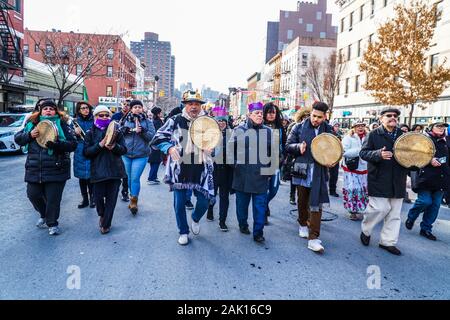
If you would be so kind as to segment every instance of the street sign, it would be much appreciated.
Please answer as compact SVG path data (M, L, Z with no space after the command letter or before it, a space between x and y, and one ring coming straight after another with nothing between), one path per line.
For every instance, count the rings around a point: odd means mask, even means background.
M132 95L150 95L151 92L149 91L132 91Z
M285 102L286 100L286 98L271 98L271 101L280 101Z

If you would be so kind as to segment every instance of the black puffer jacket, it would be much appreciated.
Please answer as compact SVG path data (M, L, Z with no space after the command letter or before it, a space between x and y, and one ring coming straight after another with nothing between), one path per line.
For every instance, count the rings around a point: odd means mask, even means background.
M368 138L363 145L360 155L362 159L368 162L368 188L369 196L374 197L396 199L403 199L406 194L406 182L408 171L397 162L394 157L390 160L382 160L381 151L385 146L387 151L393 152L394 145L396 140L403 134L403 130L397 129L395 141L391 138L383 126L382 126L370 133Z
M70 153L75 151L77 147L77 142L74 133L65 121L61 121L61 127L66 138L65 142L60 141L55 144L53 155L49 155L48 150L43 148L31 137L30 133L25 132L25 129L19 132L15 136L15 142L21 146L29 145L28 148L28 154L25 166L25 182L30 183L64 182L71 178L71 164Z
M116 141L115 148L111 151L106 148L101 148L99 144L102 141L106 134L106 130L103 131L94 126L92 130L87 133L84 150L85 157L91 159L91 182L96 183L109 180L119 180L126 177L124 165L121 157L127 153L127 149L125 145L123 134L119 131Z
M420 191L444 191L448 190L449 186L450 171L449 164L449 150L445 139L439 139L430 135L430 138L433 140L436 150L435 158L440 159L446 159L446 163L442 163L441 167L433 167L431 164L424 168L420 170L416 178L415 182L413 186L413 191L417 193Z

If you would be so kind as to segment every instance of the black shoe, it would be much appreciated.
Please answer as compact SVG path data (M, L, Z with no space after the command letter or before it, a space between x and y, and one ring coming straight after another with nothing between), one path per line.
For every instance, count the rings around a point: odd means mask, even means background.
M267 226L269 226L270 225L268 216L266 216L265 219L264 225Z
M185 205L186 207L186 209L191 210L195 209L194 208L194 206L190 200L188 201L187 201Z
M93 196L90 196L89 207L92 209L96 208L96 206L95 201Z
M214 221L214 217L213 210L214 209L210 208L209 207L207 215L207 219L208 221L212 222Z
M270 217L271 216L271 212L269 208L266 210L266 217Z
M394 246L389 246L379 245L380 248L385 250L392 254L397 256L401 256L402 255L401 251Z
M229 231L228 227L225 222L220 222L219 227L222 232L227 232Z
M369 246L370 244L371 237L366 236L364 233L361 233L361 234L360 238L363 245L365 246Z
M88 197L83 197L83 198L82 202L78 205L78 209L83 209L88 207L89 205L89 201Z
M248 235L252 234L251 233L248 227L244 227L246 228L240 228L240 232L243 234Z
M405 225L408 230L412 230L414 226L414 221L407 219L406 223L405 224Z
M337 198L341 197L335 192L330 192L330 196L332 196Z
M290 204L294 206L298 205L297 204L295 198L296 197L294 197L290 199Z
M129 202L130 200L128 193L122 193L122 201L125 202Z
M431 232L427 231L421 230L420 234L421 236L426 238L432 241L437 241L437 239Z
M403 202L407 204L412 204L412 200L408 199L404 199L404 201Z
M265 238L262 236L255 236L254 239L255 242L259 243L263 243L265 242Z

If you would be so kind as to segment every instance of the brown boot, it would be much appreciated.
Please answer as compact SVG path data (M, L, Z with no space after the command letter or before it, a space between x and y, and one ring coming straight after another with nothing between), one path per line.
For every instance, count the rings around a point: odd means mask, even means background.
M129 208L132 214L135 215L138 213L138 198L136 197L131 197Z

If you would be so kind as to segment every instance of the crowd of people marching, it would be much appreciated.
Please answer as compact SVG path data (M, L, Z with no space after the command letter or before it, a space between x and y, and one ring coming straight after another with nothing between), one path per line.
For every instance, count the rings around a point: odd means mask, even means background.
M399 124L400 111L395 108L383 108L378 122L368 125L362 121L355 121L345 135L338 121L329 122L327 116L329 109L325 103L317 102L310 108L300 109L292 120L286 118L275 104L251 103L244 121L233 121L223 107L215 107L208 114L202 107L205 103L198 92L188 91L183 94L182 106L176 108L164 118L162 110L156 106L147 114L142 101L128 99L120 112L113 115L109 108L102 106L94 108L87 102L78 102L73 121L60 111L53 99L41 99L25 128L15 136L15 140L28 151L25 177L28 198L40 217L36 227L48 230L50 235L61 234L58 223L63 192L67 181L71 178L71 153L74 152L73 165L74 176L79 179L81 202L77 208L96 208L99 218L99 229L102 234L108 234L111 230L114 212L120 193L122 201L128 202L131 214L136 215L139 211L139 199L150 195L141 193L141 176L149 163L148 185L159 185L158 173L161 163L165 165L164 183L168 184L174 197L174 209L180 237L178 243L185 246L190 242L189 234L199 235L203 216L213 222L215 206L218 201L219 229L228 232L227 220L231 195L235 193L237 218L240 232L245 235L252 235L257 243L264 243L264 227L270 224L271 202L277 195L282 181L290 181L290 203L298 208L299 237L307 239L308 249L321 254L326 250L320 238L323 207L330 203L330 196L339 197L337 186L339 173L343 171L343 204L352 221L362 221L361 243L369 247L374 228L383 221L379 247L395 255L402 255L397 246L401 225L401 211L404 201L410 201L407 192L407 176L411 178L412 188L418 195L405 223L407 230L412 230L417 219L423 214L420 235L430 240L437 240L432 231L442 203L450 204L448 180L450 176L448 123L436 122L426 127L417 125L410 129L407 125ZM437 151L431 163L423 169L410 171L400 166L393 154L394 144L401 135L408 131L422 132L431 138ZM312 141L322 133L334 134L342 141L344 157L342 162L331 167L322 166L314 159L311 149ZM192 123L201 116L214 117L222 132L222 142L212 150L201 150L193 143L189 133ZM36 141L40 134L37 125L44 120L51 121L59 133L56 142L49 141L44 148ZM118 130L112 144L107 143L106 130L114 120ZM251 232L248 221L250 203L252 203L253 225ZM187 210L192 210L192 223L188 223ZM197 199L195 207L192 202L193 195Z

